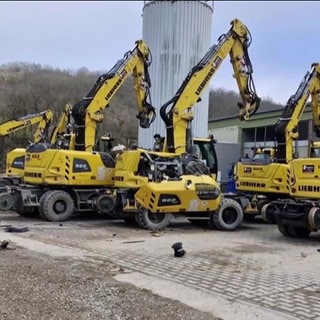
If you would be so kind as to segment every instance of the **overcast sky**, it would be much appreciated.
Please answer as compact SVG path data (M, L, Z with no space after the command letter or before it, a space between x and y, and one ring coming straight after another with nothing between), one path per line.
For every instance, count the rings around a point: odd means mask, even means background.
M0 44L0 64L19 61L48 65L63 69L77 69L84 66L92 71L105 71L112 67L123 54L134 47L134 42L142 37L142 15L143 1L43 1L0 1ZM236 17L246 24L252 35L252 43L249 50L254 72L254 80L258 94L263 98L269 97L276 102L286 103L290 95L294 93L306 72L310 70L311 62L320 62L319 22L320 2L311 1L214 1L214 8L212 38L212 44L216 43L219 36L230 28L230 22ZM237 91L236 83L232 78L232 69L228 58L211 82L211 87L228 89Z

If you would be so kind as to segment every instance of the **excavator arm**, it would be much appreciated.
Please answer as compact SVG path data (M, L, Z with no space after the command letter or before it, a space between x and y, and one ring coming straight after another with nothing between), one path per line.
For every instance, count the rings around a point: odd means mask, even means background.
M0 136L5 136L9 134L38 123L38 126L33 136L34 138L34 142L42 142L48 135L48 130L53 118L53 112L49 109L39 113L31 114L7 121L0 124Z
M52 132L49 143L59 149L74 149L74 136L72 133L72 118L71 113L72 109L72 105L68 104L66 104L64 109L59 118L57 123Z
M91 151L95 149L96 145L96 134L98 124L102 122L103 118L103 111L108 105L112 98L130 75L134 77L134 88L138 104L138 108L139 112L137 116L139 123L142 128L148 128L155 118L155 110L149 102L150 97L149 89L151 85L148 70L150 63L150 52L145 42L138 40L134 49L126 53L123 58L116 63L108 72L100 76L91 90L84 98L73 106L72 111L72 116L74 120L76 138L75 139L75 149L80 150Z
M311 91L311 103L313 115L313 125L314 133L315 131L317 137L320 138L320 107L319 103L320 99L320 66L317 62L312 65L316 68L316 74L315 76L317 79L314 87Z
M314 130L317 136L320 137L320 113L319 104L320 82L320 64L314 63L310 72L307 72L299 86L295 94L290 97L283 112L275 126L275 135L277 142L277 162L282 163L287 163L293 159L293 144L292 142L298 138L298 124L305 109L309 98L311 96L314 125Z
M239 116L240 120L248 120L252 114L256 112L259 106L260 98L257 96L252 78L253 71L250 59L248 53L248 48L251 43L251 36L249 31L245 25L238 19L234 19L231 23L231 29L226 33L219 37L217 44L213 45L199 62L191 70L172 99L163 105L160 110L160 115L166 126L167 136L167 140L164 144L164 151L181 153L186 152L190 152L192 138L191 131L191 122L194 116L192 108L201 98L202 93L208 86L212 77L214 76L224 59L230 55L232 65L242 101L238 105L240 109Z

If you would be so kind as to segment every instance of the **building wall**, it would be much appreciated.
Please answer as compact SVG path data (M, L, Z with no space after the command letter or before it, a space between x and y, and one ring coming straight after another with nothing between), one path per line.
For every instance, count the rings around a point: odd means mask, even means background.
M240 142L240 129L239 127L234 125L235 126L222 127L224 128L209 129L209 134L213 134L214 138L219 141L227 142L238 143Z
M165 130L165 126L159 114L160 107L172 98L193 66L198 62L211 46L212 23L213 7L213 1L145 1L143 12L143 38L149 46L152 56L152 63L149 69L152 85L151 94L152 104L157 108L157 117L146 135L143 129L139 128L138 142L139 146L147 148L152 148L154 141L153 136L157 133L163 136L166 134ZM208 115L209 91L207 90L202 96L202 101L198 103L196 108L194 108L195 117L192 124L193 128L193 135L201 137L206 137L208 133Z
M255 115L248 121L241 121L237 118L233 117L215 120L209 122L209 133L214 135L215 138L219 141L237 142L241 145L239 157L243 157L247 154L252 157L252 148L257 147L275 146L273 127L280 117L282 110L278 110L276 111L259 113ZM299 131L300 137L294 144L294 152L296 152L299 157L306 157L308 154L308 148L311 140L320 140L315 137L312 128L312 115L311 108L307 107L303 114L299 123Z

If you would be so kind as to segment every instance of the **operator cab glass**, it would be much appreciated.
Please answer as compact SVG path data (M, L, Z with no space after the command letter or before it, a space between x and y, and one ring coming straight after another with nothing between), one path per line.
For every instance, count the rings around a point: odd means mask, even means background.
M102 136L98 141L98 148L97 148L99 152L103 152L110 153L113 147L113 144L114 138L112 138L109 136Z
M260 154L256 154L253 159L256 160L270 160L270 158L269 154L262 153Z
M199 158L201 160L209 167L211 173L216 174L217 174L217 168L218 168L216 152L215 150L214 143L210 141L206 141L196 140L195 139L193 147L194 148L194 152Z
M317 148L312 148L311 151L311 158L320 158L320 149L319 147Z

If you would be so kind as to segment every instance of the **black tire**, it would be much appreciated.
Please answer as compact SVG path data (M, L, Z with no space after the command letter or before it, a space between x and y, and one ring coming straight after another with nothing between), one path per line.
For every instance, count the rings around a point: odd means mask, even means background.
M279 230L283 235L287 237L298 238L308 238L311 232L311 230L307 228L303 227L295 226L290 226L286 225L278 224L278 228Z
M151 213L149 210L145 209L141 209L135 214L135 218L138 225L143 228L149 230L156 231L161 230L165 228L169 225L171 218L171 214L169 213Z
M210 217L211 221L216 228L220 230L228 231L232 231L239 227L243 220L243 211L241 205L236 201L232 199L225 198L221 200L221 204L218 210L212 213L211 213Z
M49 194L50 196L50 191L45 192L40 198L39 203L40 204L39 209L38 208L40 218L41 218L46 221L49 221L47 217L44 215L43 210L43 206L44 202L47 202L47 198Z
M269 204L269 201L265 199L261 199L257 201L257 209L260 215L261 215L261 213L263 206L267 204L268 202Z
M74 210L74 202L71 196L67 192L59 190L51 190L46 192L46 194L43 198L41 208L41 216L44 216L46 220L57 222L66 221L70 219L73 214Z
M288 228L289 226L281 224L278 224L278 229L282 235L286 236L284 237L288 237L290 236L288 230Z
M304 239L308 238L311 232L311 230L305 227L293 226L288 226L288 230L287 230L290 237L297 238L304 238Z
M14 204L15 204L15 200L11 193L5 192L0 192L0 210L2 211L6 211L13 210Z
M276 209L272 203L266 203L262 208L260 213L263 220L269 224L275 224L276 222L276 218L275 213L276 215Z

